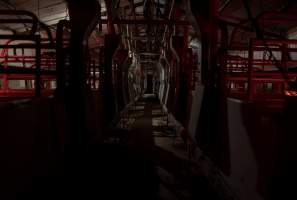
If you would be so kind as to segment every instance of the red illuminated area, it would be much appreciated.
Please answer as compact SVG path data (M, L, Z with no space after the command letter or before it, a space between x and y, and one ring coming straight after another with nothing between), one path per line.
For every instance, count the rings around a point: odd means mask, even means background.
M250 100L251 101L259 99L282 99L286 96L289 96L287 92L289 83L294 83L290 80L296 80L297 72L297 61L296 40L275 40L272 39L268 40L251 40L250 45L246 48L234 48L229 51L229 55L223 55L222 64L223 69L222 74L224 77L226 88L224 89L227 96ZM292 88L289 93L294 95L294 89Z
M35 36L37 29L38 18L30 12L24 11L2 11L0 14L3 19L2 24L6 23L12 26L22 23L22 20L16 20L23 17L27 17L29 18L23 21L29 24L26 25L31 28L28 33L16 35L7 34L1 35L0 42L0 59L1 81L0 97L3 99L10 99L31 98L37 96L51 96L56 86L56 78L55 74L56 68L56 55L55 48L52 37L43 38Z
M0 5L0 200L80 199L192 200L196 199L213 200L270 200L297 199L295 184L297 156L296 114L297 110L297 0L50 0L1 0Z
M295 91L285 91L285 95L291 97L297 97L297 92Z

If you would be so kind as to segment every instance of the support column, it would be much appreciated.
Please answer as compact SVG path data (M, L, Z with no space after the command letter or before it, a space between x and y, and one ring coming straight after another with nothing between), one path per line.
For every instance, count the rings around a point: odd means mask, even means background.
M89 96L90 91L87 86L85 77L86 69L84 63L84 54L83 41L85 33L95 17L96 13L100 12L100 4L95 0L67 0L70 18L71 39L70 44L70 66L71 68L69 84L68 88L66 90L66 96L65 101L66 107L71 123L71 129L70 143L78 147L83 146L87 143L88 137L88 131L86 115L86 105L89 103L86 101Z
M113 66L112 60L113 62L113 56L119 44L120 40L120 36L118 35L113 34L109 34L105 36L105 43L104 48L105 46L105 50L104 57L105 55L104 64L104 78L102 96L103 94L103 105L104 105L103 109L104 117L103 122L104 126L106 126L111 123L113 119L115 116L115 100L114 95L113 74Z
M196 1L192 0L191 2L193 15L195 15L201 31L202 53L202 82L204 85L204 93L201 107L199 120L197 129L196 140L199 146L205 153L208 156L228 175L230 169L229 165L228 136L226 117L227 113L226 108L226 103L223 99L220 90L220 86L218 60L218 40L219 36L218 21L218 0L210 0Z

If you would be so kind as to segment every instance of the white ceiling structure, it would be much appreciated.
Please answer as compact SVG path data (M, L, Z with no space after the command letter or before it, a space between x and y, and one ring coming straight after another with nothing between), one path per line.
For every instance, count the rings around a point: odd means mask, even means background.
M66 19L68 14L66 5L65 1L61 0L49 0L51 1L45 0L10 0L5 2L8 2L6 3L12 5L12 9L22 10L26 10L34 13L40 20L41 21L48 25L52 25L56 24L59 20Z
M59 20L67 19L69 18L68 14L67 7L65 0L0 0L0 7L1 9L22 10L26 10L34 13L39 19L42 22L49 26L52 26L57 24ZM101 11L103 12L106 10L105 7L104 0L100 1L102 7Z

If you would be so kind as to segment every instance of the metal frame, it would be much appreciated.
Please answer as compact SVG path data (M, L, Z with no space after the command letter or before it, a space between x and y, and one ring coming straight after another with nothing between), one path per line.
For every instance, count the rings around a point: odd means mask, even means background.
M0 16L28 16L32 19L26 19L26 20L14 18L2 19L1 18L0 23L8 23L12 24L29 23L31 24L31 28L28 33L26 33L19 35L0 35L0 40L7 42L0 45L2 52L0 56L3 65L0 69L0 77L3 81L3 86L0 90L0 98L14 98L50 96L53 92L53 89L46 88L42 88L42 82L55 80L55 54L53 58L42 53L43 50L55 50L55 46L52 39L51 35L45 27L42 27L46 30L49 37L48 40L41 39L41 35L35 35L38 27L38 19L34 14L27 11L14 11L0 10ZM17 80L34 81L34 89L15 89L9 88L9 80ZM34 51L33 55L26 55L25 50L29 49ZM13 55L9 54L12 50ZM12 44L13 41L16 44Z
M287 95L295 96L294 91L288 91L288 82L297 77L297 71L290 71L288 67L293 65L297 67L297 58L290 56L287 58L284 56L293 53L297 55L297 40L291 40L287 39L283 40L277 39L267 39L265 40L251 39L250 43L248 48L243 48L233 49L233 50L248 52L245 57L226 55L222 55L221 65L223 77L223 85L224 94L227 96L238 98L252 102L255 101L268 101L273 99L282 101ZM257 85L259 89L267 83L271 84L272 90L270 94L266 94L265 92L257 90ZM231 84L237 85L244 84L248 87L239 92L231 91ZM271 57L265 57L264 52L268 52L268 51L274 54L279 54L279 60ZM268 71L267 68L273 68L277 68L272 71ZM255 56L258 52L258 57L257 59ZM235 86L235 89L241 89ZM261 54L262 58L258 58Z

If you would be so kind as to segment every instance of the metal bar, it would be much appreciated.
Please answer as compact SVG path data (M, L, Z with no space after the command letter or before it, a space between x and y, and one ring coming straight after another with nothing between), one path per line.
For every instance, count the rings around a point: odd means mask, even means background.
M165 19L161 20L145 19L116 19L112 21L114 22L112 23L117 24L141 24L146 25L144 24L162 25L174 25L172 24L181 25L190 25L192 24L188 21L184 20L179 20ZM101 20L102 24L107 24L109 20L103 19Z
M36 73L36 69L34 68L19 68L15 67L13 68L1 68L0 70L0 74L34 74ZM56 73L56 71L50 70L41 70L41 72L40 73L44 75L55 75Z
M12 79L15 80L33 80L35 79L35 75L33 74L7 74L5 75L7 79L8 80ZM41 79L44 80L55 80L55 76L53 75L41 75Z

